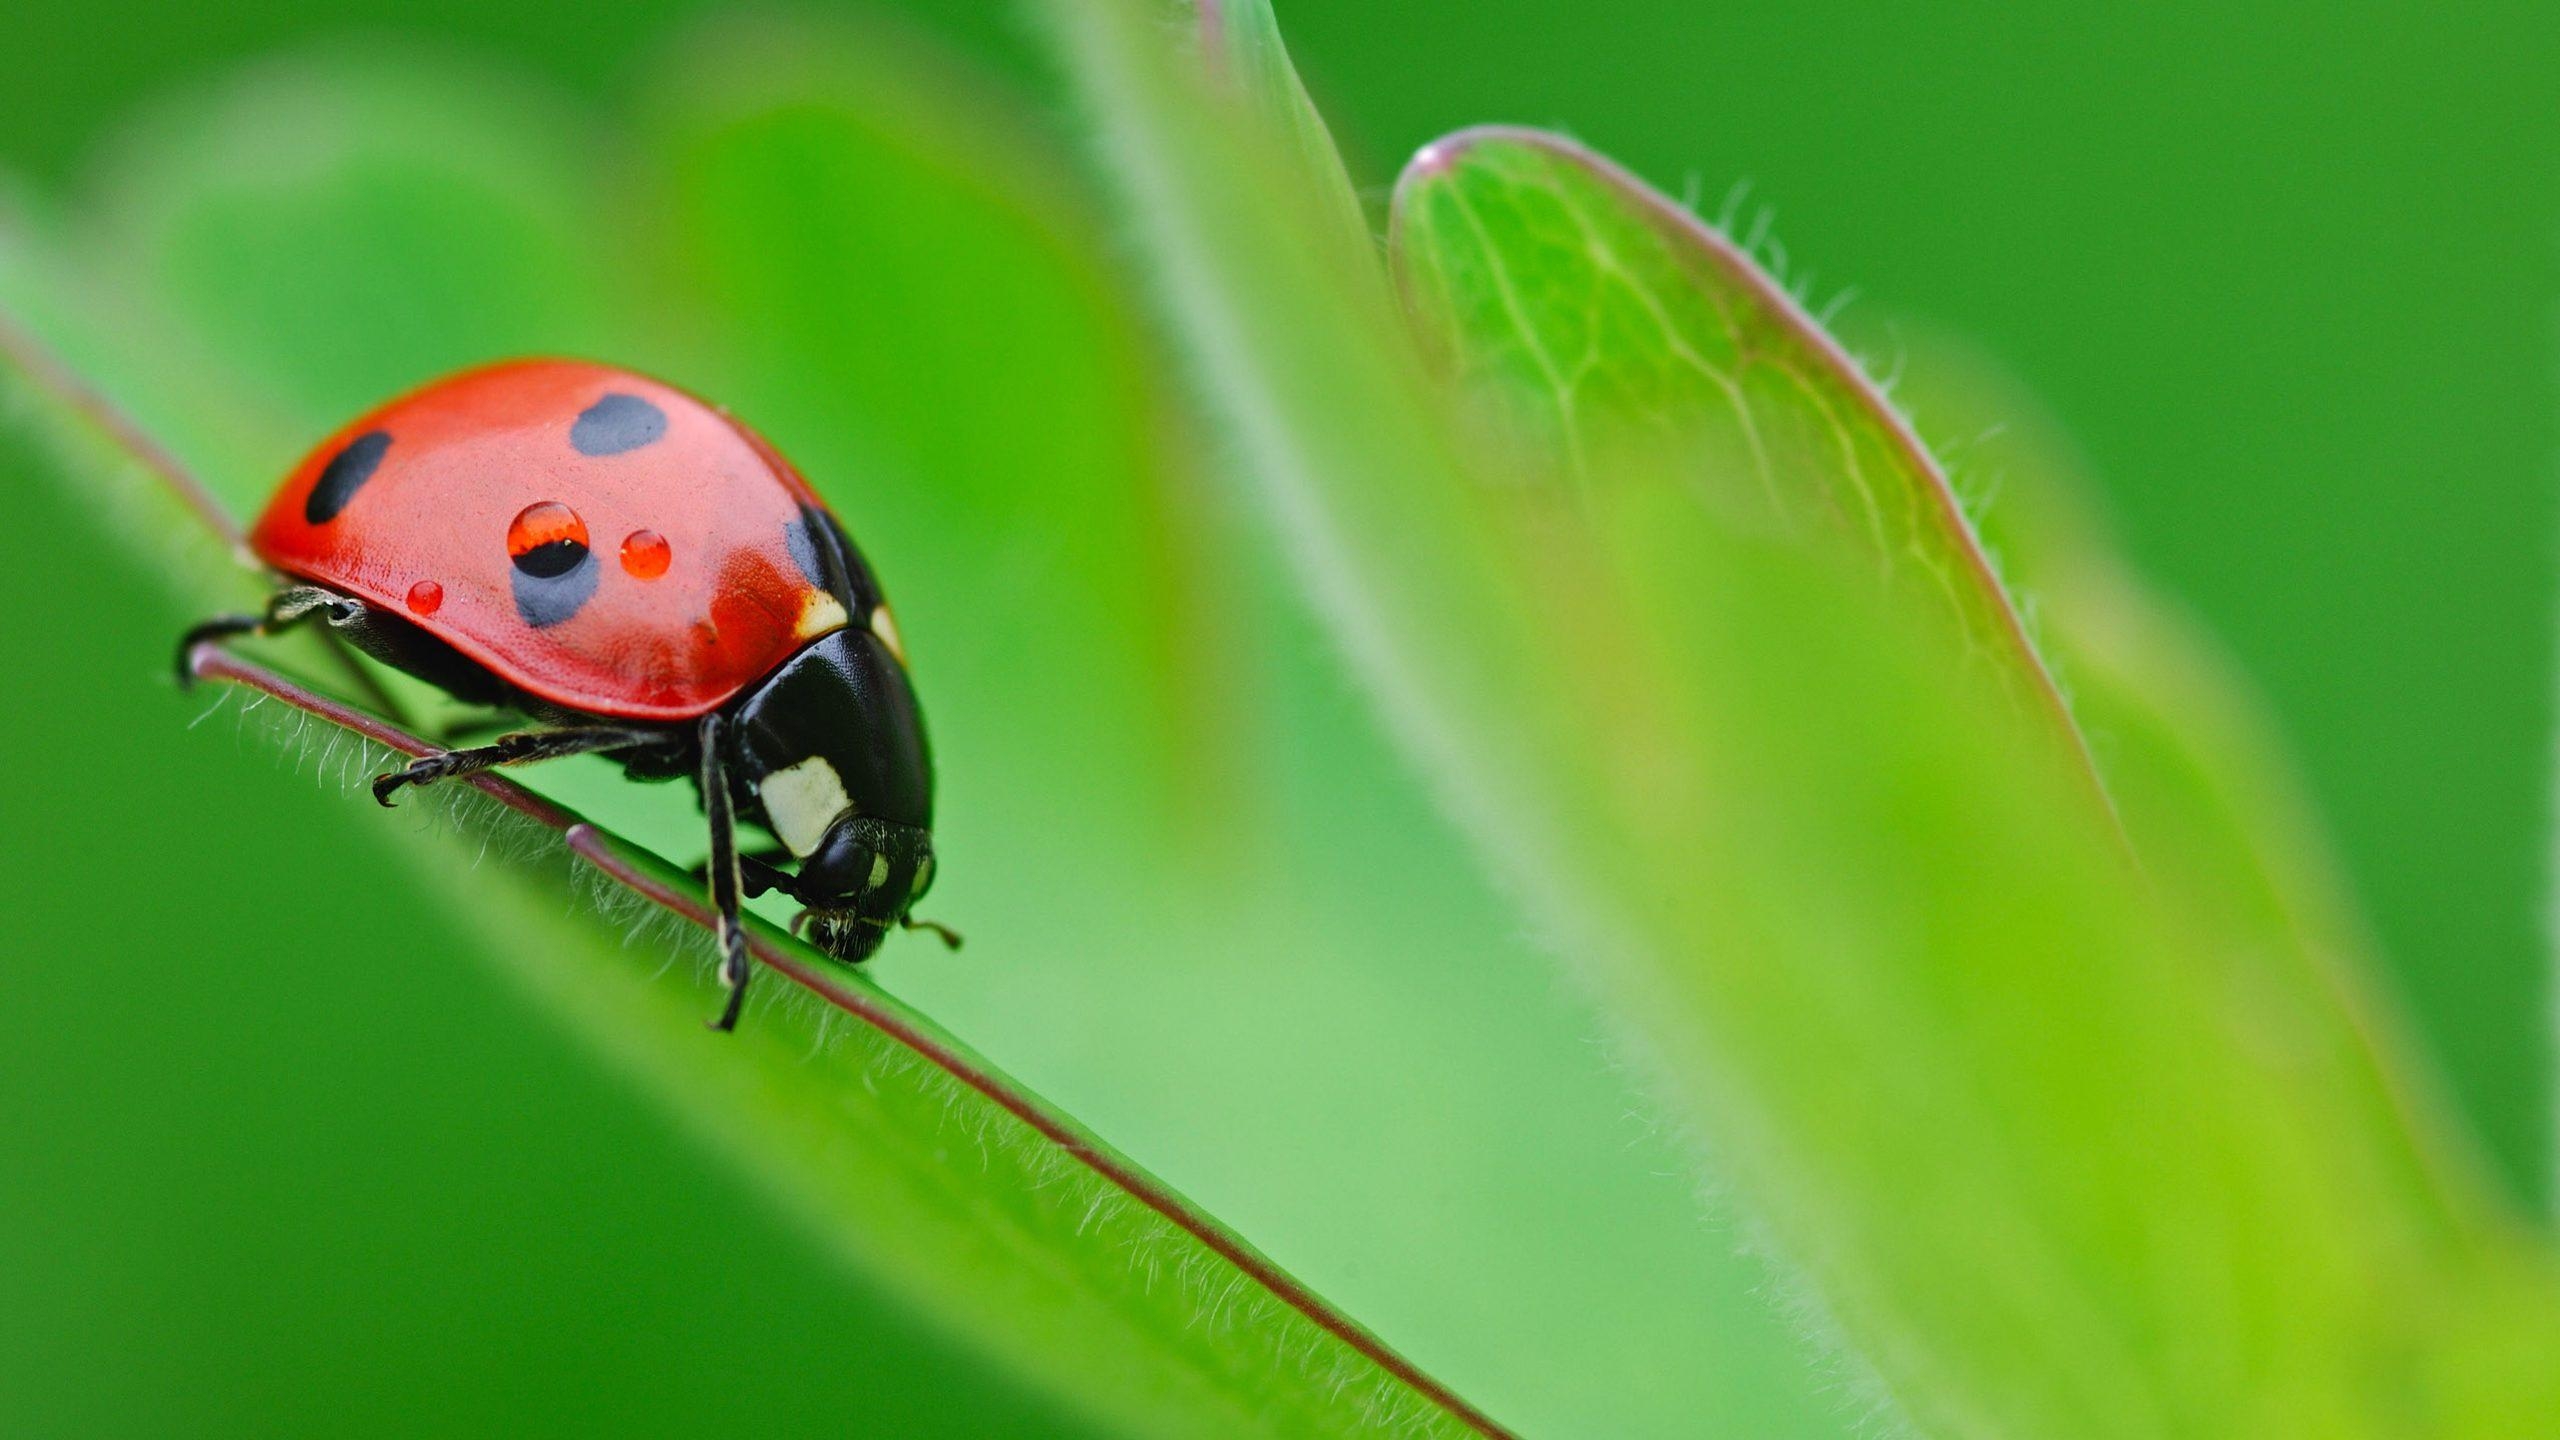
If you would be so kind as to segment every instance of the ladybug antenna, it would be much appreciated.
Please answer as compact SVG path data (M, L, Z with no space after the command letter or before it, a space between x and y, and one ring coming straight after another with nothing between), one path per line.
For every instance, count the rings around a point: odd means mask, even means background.
M909 916L899 920L901 928L909 930L925 930L933 933L951 950L956 951L962 948L964 942L962 936L951 928L936 922Z

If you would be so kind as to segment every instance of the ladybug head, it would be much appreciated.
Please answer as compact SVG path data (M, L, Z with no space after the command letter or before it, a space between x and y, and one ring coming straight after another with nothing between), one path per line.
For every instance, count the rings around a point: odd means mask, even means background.
M804 933L822 951L847 962L860 962L878 949L889 927L900 922L931 886L935 865L929 831L849 813L832 824L822 844L800 865L798 895L808 910L801 920Z
M933 880L931 780L921 721L902 666L871 627L841 629L812 642L736 703L729 731L733 777L744 784L753 817L762 818L800 863L791 892L806 908L801 927L814 944L842 960L859 961L878 949L888 927L902 922Z

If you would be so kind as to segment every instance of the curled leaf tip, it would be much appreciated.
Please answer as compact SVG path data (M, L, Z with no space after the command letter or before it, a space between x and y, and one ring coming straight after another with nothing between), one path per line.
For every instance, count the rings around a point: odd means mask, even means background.
M1422 148L1399 178L1390 212L1389 246L1399 284L1431 351L1456 356L1467 378L1531 420L1531 429L1561 445L1567 468L1586 463L1591 437L1673 436L1678 466L1754 476L1781 517L1830 516L1921 609L1946 612L1968 652L1985 658L2030 711L2039 712L2112 826L2115 808L2078 724L1940 464L1876 376L1741 242L1594 149L1564 134L1512 124L1460 129Z

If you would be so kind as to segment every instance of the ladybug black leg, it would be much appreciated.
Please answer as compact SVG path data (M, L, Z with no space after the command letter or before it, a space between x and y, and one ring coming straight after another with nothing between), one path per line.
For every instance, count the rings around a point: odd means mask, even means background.
M798 900L796 877L779 867L793 857L785 847L774 845L752 850L740 850L739 857L743 895L751 901L768 892L778 892ZM692 867L689 873L695 881L707 883L712 871L707 860Z
M295 585L275 593L262 615L221 615L191 628L182 637L177 650L177 678L181 690L191 689L196 678L193 661L195 650L205 643L244 634L271 636L314 614L324 614L329 624L321 633L323 644L342 662L362 701L395 723L407 723L401 706L359 657L359 649L350 642L345 629L360 622L369 611L362 601L316 586Z
M733 1030L740 1014L749 977L749 952L741 915L742 867L736 844L735 819L723 759L722 716L716 711L702 718L699 733L701 764L700 786L710 834L709 887L721 957L720 978L727 992L722 1011L709 1025L722 1032Z
M344 624L363 613L362 603L314 586L290 586L274 594L262 615L233 614L214 617L191 628L181 637L176 656L176 674L181 689L191 689L195 679L192 656L199 645L246 634L272 636L313 615L327 612L334 623Z
M262 616L231 614L213 617L190 628L182 636L176 650L175 676L181 690L191 690L197 680L192 657L199 646L241 635L262 632L266 623Z
M775 861L788 856L788 850L777 848L765 851L740 853L739 860L744 893L747 898L754 899L768 892L777 892L806 904L798 889L798 882L795 876L779 868Z
M398 789L471 775L495 768L600 751L622 750L670 744L667 732L621 727L580 727L506 735L488 746L439 752L419 758L402 769L376 777L371 784L376 801L389 809Z

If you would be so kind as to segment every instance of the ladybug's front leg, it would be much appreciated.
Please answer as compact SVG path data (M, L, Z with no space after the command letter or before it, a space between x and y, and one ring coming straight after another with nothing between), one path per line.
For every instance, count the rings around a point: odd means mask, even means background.
M781 866L793 858L788 848L775 845L755 850L740 850L738 856L743 898L752 901L770 892L782 894L804 904L809 903L802 898L797 877ZM695 881L708 884L711 874L711 864L707 859L687 872Z
M780 865L792 857L786 847L774 846L758 851L742 851L739 856L744 897L752 900L768 892L777 892L795 899L799 898L796 878ZM708 879L708 865L697 871L699 877Z

